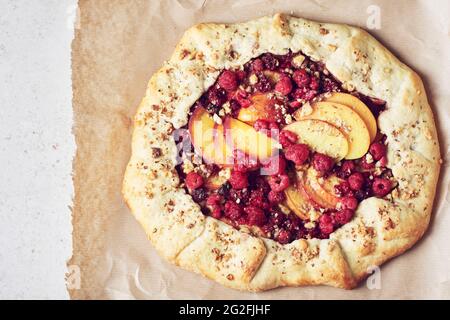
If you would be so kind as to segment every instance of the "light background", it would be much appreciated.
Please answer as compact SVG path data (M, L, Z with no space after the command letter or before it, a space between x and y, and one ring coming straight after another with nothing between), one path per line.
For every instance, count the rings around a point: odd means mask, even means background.
M72 126L71 89L71 42L73 35L72 21L76 13L75 0L0 0L0 299L64 299L68 297L64 281L67 260L71 254L71 212L69 206L72 200L72 161L75 146L71 131Z

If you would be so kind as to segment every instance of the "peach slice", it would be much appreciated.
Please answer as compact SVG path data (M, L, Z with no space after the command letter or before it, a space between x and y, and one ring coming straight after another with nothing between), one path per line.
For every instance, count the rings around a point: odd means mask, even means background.
M367 153L370 143L370 136L366 125L360 116L354 111L351 108L341 104L329 102L318 102L313 105L311 112L304 112L303 107L296 111L294 117L298 120L302 120L313 119L325 121L333 125L346 135L349 143L349 149L345 159L355 159L360 158Z
M255 94L249 99L253 102L249 107L240 109L239 113L237 118L242 121L248 123L252 124L259 119L264 120L268 120L272 121L278 117L278 111L274 107L276 100L274 99L270 99L268 94Z
M234 161L233 156L233 151L230 147L226 142L225 137L225 132L224 127L223 125L215 124L214 139L215 152L219 156L215 158L217 159L221 159L219 163L215 163L221 165L226 166L232 166Z
M228 158L231 154L231 153L223 138L223 126L216 124L210 115L205 109L200 107L195 110L190 119L188 127L192 143L195 149L204 159L208 163L214 163L220 165L226 164L230 161Z
M309 168L306 172L303 185L306 192L311 199L322 207L331 209L336 207L340 199L334 194L334 186L340 183L338 177L329 177L325 179L319 177L317 172L313 169Z
M327 102L332 102L341 104L345 105L349 107L357 113L363 120L368 128L371 142L373 141L376 136L377 132L377 123L375 118L373 114L367 106L359 99L351 94L343 93L336 92L331 94L332 95L324 100Z
M260 132L256 131L253 127L243 122L233 118L227 117L224 122L225 136L226 143L230 146L232 150L239 150L251 157L261 160L266 159L274 155L279 145L277 141Z
M349 145L346 136L338 129L334 126L324 121L318 120L311 119L307 120L302 120L294 122L283 129L296 133L298 137L298 143L303 143L308 145L313 150L327 155L338 160L342 159L348 154Z
M308 197L301 184L300 183L295 186L291 185L284 191L286 196L286 205L300 218L304 220L309 219L309 212L313 209Z

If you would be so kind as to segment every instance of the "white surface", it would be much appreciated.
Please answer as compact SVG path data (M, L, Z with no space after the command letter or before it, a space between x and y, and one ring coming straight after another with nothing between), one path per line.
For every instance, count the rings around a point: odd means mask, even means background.
M71 164L75 146L71 131L72 126L70 53L73 31L70 25L76 11L75 0L0 0L0 202L0 299L63 299L68 297L65 287L64 278L66 268L65 264L71 253L71 213L69 207L72 195Z

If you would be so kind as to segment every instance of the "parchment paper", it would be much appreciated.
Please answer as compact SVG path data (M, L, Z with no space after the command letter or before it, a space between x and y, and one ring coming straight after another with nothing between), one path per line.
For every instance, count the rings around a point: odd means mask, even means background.
M356 290L348 291L326 287L284 288L256 294L240 292L225 288L198 275L185 271L162 260L152 248L143 231L125 206L120 193L123 174L130 152L131 120L144 93L149 78L170 55L184 30L197 22L230 22L243 21L278 12L283 12L321 21L347 23L367 28L367 20L377 7L381 10L381 28L369 31L422 76L439 127L441 151L444 158L449 155L450 81L450 10L448 1L359 1L332 0L328 1L267 1L261 0L233 1L181 0L175 1L79 0L80 14L73 46L73 104L75 120L74 132L78 149L74 163L73 257L68 264L81 270L81 285L70 290L73 299L99 298L114 299L285 299L371 299L450 298L450 194L448 190L450 175L447 161L443 166L431 225L424 237L413 249L383 266L381 270L381 289L368 289L365 282Z

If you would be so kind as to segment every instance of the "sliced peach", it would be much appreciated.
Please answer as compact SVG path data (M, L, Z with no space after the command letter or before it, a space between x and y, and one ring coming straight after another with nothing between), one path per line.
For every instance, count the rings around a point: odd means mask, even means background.
M313 119L325 121L333 125L346 135L349 143L349 149L345 159L355 159L360 158L367 153L370 143L370 136L366 125L360 116L354 111L351 108L341 104L329 102L317 102L312 107L312 111L307 113L302 113L302 108L296 111L295 118L299 120Z
M254 95L249 99L253 102L249 107L245 108L241 108L238 115L238 119L244 122L252 124L259 119L272 121L278 117L278 112L274 107L276 100L270 98L268 94L263 94L259 93Z
M278 142L261 132L256 131L253 127L243 122L233 118L227 117L224 122L225 136L226 143L230 146L232 150L239 150L251 157L261 160L271 157L275 152L278 146Z
M298 138L297 142L306 144L313 150L327 155L338 160L342 159L348 154L349 145L346 136L339 129L327 122L313 119L303 120L294 122L283 129L296 133Z
M225 137L225 132L224 127L225 126L216 124L214 128L215 128L214 135L214 140L215 152L217 155L216 159L221 161L215 163L220 164L224 166L229 166L233 165L233 151L230 147L226 142Z
M286 205L299 217L304 220L309 219L309 213L312 209L312 205L309 201L308 197L303 188L301 184L296 186L291 185L284 191L286 196Z
M306 192L310 198L320 205L325 208L335 208L339 202L339 198L334 194L334 186L340 183L336 177L332 178L328 177L328 178L322 180L314 169L309 168L306 172L303 185Z
M373 114L367 106L359 99L351 94L343 93L336 92L331 94L332 95L324 100L327 102L332 102L342 104L347 106L351 108L362 118L366 125L369 131L370 139L372 142L376 136L377 132L377 123L375 118Z
M231 155L231 151L225 143L223 136L223 126L216 124L210 115L205 109L200 107L195 110L190 119L188 126L192 143L195 149L204 159L208 163L214 163L220 165L228 164L230 160L228 159Z

